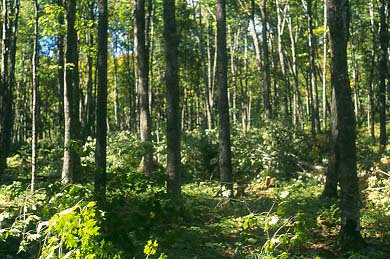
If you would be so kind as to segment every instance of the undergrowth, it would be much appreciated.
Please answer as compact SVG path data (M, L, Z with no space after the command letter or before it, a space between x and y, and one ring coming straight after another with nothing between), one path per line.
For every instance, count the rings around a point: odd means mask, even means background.
M177 207L167 196L165 186L165 140L154 143L155 158L158 164L152 176L146 177L137 171L144 149L134 134L127 132L113 133L109 136L107 202L97 208L93 198L94 141L90 138L80 150L83 168L81 183L65 186L56 181L60 176L61 165L58 161L62 149L55 143L40 143L38 188L34 194L29 193L28 146L22 146L9 160L10 167L4 184L0 189L0 258L156 258L160 259L271 258L385 258L390 252L387 247L390 243L390 225L388 218L390 211L390 157L386 152L379 156L367 141L359 142L359 171L362 196L365 206L362 210L362 232L370 248L360 254L344 254L339 248L337 241L340 213L337 200L325 199L321 195L329 148L326 136L312 137L279 123L245 133L233 130L233 156L235 187L235 198L228 200L217 196L220 186L218 182L218 157L217 132L197 130L186 132L183 137L182 158L184 183L183 188L182 207Z

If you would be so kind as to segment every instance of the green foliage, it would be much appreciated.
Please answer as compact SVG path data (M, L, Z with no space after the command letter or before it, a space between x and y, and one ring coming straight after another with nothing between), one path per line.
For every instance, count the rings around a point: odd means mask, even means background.
M150 258L148 257L155 255L157 252L158 244L157 240L151 241L153 240L148 240L144 247L144 253L146 256L146 258ZM168 257L163 253L162 252L158 258L159 259L168 259Z
M288 179L296 176L298 171L302 170L303 165L301 165L302 161L311 161L310 150L311 148L305 135L301 132L281 122L274 122L262 129L254 129L244 134L240 132L233 133L233 143L235 143L232 150L233 156L233 162L236 173L237 181L247 182L253 179L269 176Z
M190 180L196 180L201 181L214 179L218 176L218 156L217 131L213 130L204 130L199 129L191 131L186 131L183 137L182 154L182 162L185 173L185 179Z
M96 215L96 207L94 202L81 202L52 216L49 221L40 223L37 229L38 234L45 226L45 232L44 243L41 252L40 258L72 258L76 259L83 258L91 259L98 258L120 258L119 254L111 254L110 248L112 244L106 244L105 242L100 236L98 223Z
M234 146L233 153L237 181L248 182L254 186L245 189L245 195L227 203L223 200L214 197L220 187L218 181L204 181L217 174L217 131L186 131L183 137L183 164L188 184L183 185L183 208L177 208L167 197L164 184L165 177L164 173L166 140L160 137L158 143L154 143L155 155L161 165L150 178L137 171L142 155L150 146L141 144L136 134L128 132L116 132L109 136L108 159L108 180L107 203L102 209L108 213L99 212L93 202L92 183L93 179L95 141L90 138L79 150L84 168L87 172L83 184L65 186L58 182L46 185L30 197L24 183L18 182L3 188L1 194L9 201L0 215L1 229L0 255L6 254L2 246L6 246L10 254L19 252L20 258L30 258L39 254L44 258L52 254L52 259L67 255L71 258L119 258L127 255L137 258L221 258L225 256L241 258L313 258L318 255L310 246L314 243L323 242L327 245L334 240L328 242L318 235L319 230L333 237L337 233L340 217L339 206L331 200L320 199L322 179L317 171L304 166L309 163L320 162L327 148L327 139L323 136L312 139L280 123L262 129L252 130L244 134L240 131L233 131ZM374 235L376 220L385 221L388 214L388 180L385 174L389 169L390 159L384 154L382 159L372 167L365 165L371 176L367 180L368 188L379 191L370 191L369 202L362 215L362 221L364 235ZM40 162L46 166L39 174L51 176L59 175L61 149L50 141L41 141ZM14 159L15 171L19 169L29 155L29 146L24 146ZM277 185L265 191L257 181L268 176L277 180ZM62 254L57 250L62 246ZM371 148L364 151L370 154ZM375 209L381 207L380 213Z
M48 194L50 198L47 203L42 209L42 211L46 217L52 215L58 211L62 211L70 207L74 206L80 201L88 201L92 200L93 195L91 189L86 186L78 184L74 184L65 186L58 182L48 186Z
M65 17L65 12L64 7L57 5L48 5L48 4L43 7L43 14L40 15L39 20L39 25L41 29L41 34L44 36L57 36L65 33L66 29L65 28L65 24L64 22L61 24L58 19L60 16Z

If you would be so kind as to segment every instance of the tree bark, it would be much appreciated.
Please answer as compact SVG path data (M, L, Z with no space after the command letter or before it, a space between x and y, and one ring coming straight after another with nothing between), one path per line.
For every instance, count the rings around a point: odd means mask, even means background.
M86 140L88 136L94 136L95 109L96 103L95 105L96 99L94 93L94 79L93 75L94 67L94 59L92 53L88 53L87 56L88 71L87 80L87 85L85 109L83 117L84 118L83 135L83 141L87 141ZM91 47L95 45L94 37L94 33L90 32L87 32L86 37L87 42ZM95 15L94 13L95 5L91 3L89 7L89 20L95 20Z
M163 0L163 7L164 30L165 50L165 77L166 89L167 139L167 172L168 176L167 183L167 187L168 195L176 202L181 198L181 157L180 153L181 135L180 100L178 66L178 38L176 26L175 9L175 0Z
M285 6L283 10L280 6L279 1L280 0L276 0L275 3L276 3L277 21L277 49L279 61L279 64L282 74L281 88L284 93L285 118L290 118L289 115L289 104L288 106L289 100L289 87L290 89L289 81L287 77L285 59L285 55L283 45L283 36L286 20L286 15L287 7Z
M138 92L139 94L140 122L140 129L141 141L144 147L144 154L140 166L140 170L146 175L150 175L153 170L153 150L151 132L151 120L149 106L149 85L148 87L149 79L149 51L146 44L145 29L145 0L136 0L135 21L135 34L137 57Z
M2 147L0 150L0 175L3 175L4 171L7 167L7 155L9 147L7 141L7 137L9 129L6 126L7 117L11 115L7 113L7 108L9 100L8 98L10 89L7 81L8 69L8 48L9 44L8 33L8 8L7 1L3 0L2 3L3 14L2 35L2 41L1 76L0 101L0 146Z
M37 101L38 89L38 77L37 73L38 61L38 47L39 41L38 43L39 35L39 23L38 25L39 17L39 11L38 0L34 0L35 17L34 26L34 38L33 42L34 48L32 61L33 73L32 106L33 110L32 111L32 160L31 183L31 193L34 193L35 187L35 180L37 164L37 122L38 114L39 110Z
M321 132L320 126L319 113L318 89L317 85L315 59L315 43L313 31L312 5L312 0L308 0L307 5L308 39L308 47L310 67L309 71L311 100L311 110L312 132L313 134L317 134Z
M227 72L227 66L228 64L226 46L226 4L225 0L216 0L216 7L217 29L217 67L216 80L218 92L218 103L219 125L219 161L220 179L222 190L222 195L226 189L228 197L233 197L233 192L231 151L230 126L229 114L228 97Z
M386 123L386 80L388 79L387 62L388 55L387 51L388 47L388 37L386 15L386 0L381 0L380 15L380 42L379 61L378 65L379 79L379 104L380 126L380 144L382 149L384 150L386 146L387 142Z
M96 168L95 177L95 196L98 202L102 202L105 200L106 182L106 158L107 136L107 125L106 121L107 117L107 58L108 18L108 9L107 0L100 0L98 3L98 10L99 14L98 19L98 38L97 59L98 83L96 125L96 140L95 163Z
M290 66L291 71L293 76L294 83L293 88L293 124L297 126L300 119L300 114L301 114L299 110L300 108L299 101L300 97L299 88L299 81L297 65L296 43L296 40L293 33L292 18L288 16L287 20L289 31L290 40L291 46L291 54L292 60Z
M212 102L210 102L210 91L209 89L210 85L208 73L211 74L206 70L211 68L210 66L211 62L209 62L211 54L209 43L209 39L207 42L208 48L208 59L206 62L206 54L202 45L203 41L203 28L201 23L202 21L202 10L199 11L199 25L197 19L197 15L195 11L195 5L193 0L190 1L192 8L192 15L197 27L196 34L196 38L200 61L201 62L202 74L203 82L205 86L205 95L204 95L206 111L207 127L208 129L212 129L213 125L212 110ZM206 64L210 65L207 68ZM200 2L199 5L200 7Z
M357 250L361 248L364 242L360 234L360 211L361 203L358 185L356 162L356 146L355 142L356 138L356 122L354 114L351 92L349 82L347 60L347 45L349 30L349 7L348 0L327 0L331 43L331 65L331 80L335 95L335 102L337 114L337 129L335 139L335 157L336 161L335 166L341 189L341 223L340 238L342 248L346 250Z
M368 99L368 117L367 121L368 123L367 128L368 126L368 132L369 132L371 136L372 142L375 142L375 120L374 99L374 89L373 91L374 85L374 79L375 61L375 57L376 55L374 45L375 47L377 43L376 40L376 36L374 18L374 12L373 1L371 1L370 4L370 27L372 35L371 61L368 88L369 88Z
M63 130L64 114L64 60L64 37L65 39L63 32L62 32L57 36L58 56L58 68L59 66L57 78L58 77L59 98L58 115L58 124L60 128L60 130ZM62 13L61 13L58 18L59 25L63 25L65 21L64 22L64 17ZM56 4L60 7L64 7L64 5L63 0L58 0Z
M14 123L14 113L13 109L14 97L15 71L16 40L18 29L19 10L20 4L19 0L13 1L15 2L3 0L2 3L3 18L2 25L2 36L1 67L0 90L0 170L0 177L3 173L7 166L7 155L8 157L12 139L12 134Z
M327 113L326 105L327 101L326 94L326 83L327 53L327 26L328 28L327 21L327 9L326 0L324 2L324 22L323 43L323 65L322 86L322 127L324 131L326 131Z
M331 106L331 113L330 120L331 131L330 142L331 148L328 165L326 173L326 180L324 190L322 194L324 197L333 198L337 197L337 190L338 178L336 164L337 161L336 156L337 148L336 144L337 140L337 109L335 91L334 87L332 87Z
M64 157L62 175L62 183L66 184L74 182L76 174L80 168L80 158L76 151L76 146L78 145L80 124L79 119L79 89L78 60L77 33L75 28L76 10L76 0L68 0L66 8L67 36L66 43L65 77L64 90L64 118L65 122L64 127L65 132L64 145Z
M117 130L121 130L121 118L119 108L119 98L118 79L118 57L117 59L118 45L117 40L118 40L116 36L112 36L116 38L114 39L112 55L114 68L113 74L114 86L114 113L115 125Z
M264 61L263 66L263 78L262 76L263 83L262 92L264 108L264 115L267 120L271 119L272 115L272 110L270 100L270 86L271 82L270 75L269 54L268 47L268 42L267 29L268 23L267 19L268 19L266 7L267 0L263 0L261 1L262 23L262 30L263 46L262 44L263 50L263 57Z

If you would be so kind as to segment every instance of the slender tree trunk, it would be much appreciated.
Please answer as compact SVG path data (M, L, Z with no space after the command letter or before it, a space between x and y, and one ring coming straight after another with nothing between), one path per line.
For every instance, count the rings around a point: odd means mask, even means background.
M319 115L319 110L318 91L316 75L315 56L315 52L313 28L312 5L312 0L307 0L307 8L308 30L308 45L310 68L309 76L310 80L311 104L311 112L312 130L313 134L317 134L321 132L320 126Z
M64 114L64 64L65 66L64 59L64 34L60 33L57 37L58 60L58 68L59 66L57 78L58 78L59 97L58 116L58 124L60 128L60 130L63 130ZM64 25L64 17L62 13L58 16L58 21L60 25ZM64 7L64 5L63 0L58 0L56 4L60 7Z
M272 101L271 106L273 114L271 115L275 118L278 117L279 107L279 106L281 91L279 92L281 88L277 80L277 74L276 76L278 63L277 57L277 53L274 53L274 45L275 41L273 33L269 32L268 33L268 42L270 53L270 68L272 71L272 77L270 73L270 78L271 84L273 87L273 95L272 97L272 92L270 88L270 98Z
M212 27L211 29L209 23L208 19L208 15L206 18L208 31L207 36L207 57L208 61L207 64L208 70L208 85L206 89L206 105L209 107L206 107L208 129L212 129L214 126L213 110L214 108L214 88L215 82L214 78L215 70L216 51L214 51L214 56L212 53L212 47L211 38L213 33L212 32Z
M268 18L266 6L267 0L261 0L261 4L262 22L262 30L263 46L262 44L263 50L263 58L264 56L263 65L263 87L262 92L264 108L264 113L265 117L267 120L271 119L272 115L272 110L270 100L270 87L271 82L270 73L269 54L268 47L268 39L267 35L268 29L267 31L268 22L267 20Z
M115 35L114 44L113 54L114 72L114 113L115 125L117 130L121 130L121 117L119 113L119 101L118 82L118 62L117 53L118 49L117 42L117 38Z
M107 136L107 122L106 124L107 116L107 57L108 21L108 9L107 0L98 0L98 10L99 14L98 19L98 36L97 61L98 83L96 125L96 139L95 162L96 169L95 176L95 195L98 202L102 202L105 200L106 182L106 158Z
M34 38L33 43L34 47L32 63L33 71L32 107L33 107L32 114L32 160L31 183L31 193L34 193L35 187L35 180L37 165L37 119L39 110L37 101L38 89L38 78L37 74L38 62L38 49L39 29L38 31L39 26L38 22L39 18L39 11L38 0L34 0L35 17L34 30Z
M140 119L140 128L141 142L144 144L145 150L140 167L141 171L146 175L150 175L153 170L153 150L151 132L151 121L149 107L149 85L148 87L149 80L149 55L145 39L145 0L136 0L135 23L135 33L137 56L137 64L138 86L139 97Z
M358 73L358 65L356 57L356 47L354 43L355 38L354 40L353 36L351 40L350 39L351 44L351 48L352 68L352 75L354 103L354 107L355 117L358 123L359 121L359 116L358 118L360 105L359 96L359 92Z
M253 42L255 55L258 73L259 73L259 78L262 79L263 77L263 71L262 56L260 42L259 42L256 30L254 16L254 1L252 1L251 13L250 15L249 24L250 32ZM262 80L260 87L263 99L263 103L265 108L264 97L264 90L263 90L266 85Z
M219 162L220 178L222 189L222 194L227 190L227 197L232 197L233 193L231 151L230 128L229 115L228 96L227 73L227 66L228 64L226 46L226 11L225 7L226 5L225 0L216 0L216 7L217 29L217 80L216 80L218 92L218 102L219 124Z
M285 91L284 95L285 115L286 118L289 118L288 97L289 98L288 94L289 88L289 81L287 77L285 59L284 51L283 46L283 36L286 20L286 13L287 9L286 7L282 10L279 3L279 0L276 0L277 18L277 49L279 61L279 65L282 73L281 89Z
M77 37L77 33L75 28L76 8L76 0L68 0L66 8L67 33L66 48L66 58L64 92L64 114L65 124L64 128L65 132L64 145L64 157L62 175L62 181L64 184L71 183L75 180L75 175L80 168L80 158L76 151L76 146L79 139L79 97L78 99L79 91L78 58Z
M174 201L178 201L181 196L181 159L180 150L181 142L180 107L179 103L180 99L178 70L179 72L178 59L178 38L176 26L175 9L175 0L163 0L164 37L165 43L165 78L166 82L167 128L167 172L168 176L167 185L167 190L169 195Z
M370 133L372 141L375 142L375 120L374 99L374 90L373 92L374 84L373 85L374 80L375 56L375 50L374 46L376 46L376 36L374 18L374 12L373 1L371 1L370 4L370 19L372 38L371 59L370 73L369 77L369 81L368 88L369 86L368 101L368 130Z
M3 0L2 3L3 18L2 31L2 41L1 76L0 99L0 146L2 147L0 150L0 175L2 175L7 167L7 158L9 147L7 138L11 135L7 132L10 130L7 126L7 121L11 115L8 113L10 89L9 90L8 77L7 79L8 73L9 38L8 31L8 9L7 0Z
M380 144L382 149L384 150L386 146L387 142L386 125L386 81L388 78L387 63L388 53L387 48L388 50L388 37L386 15L386 0L381 0L380 15L380 47L378 68L379 76L379 98L380 132Z
M327 100L326 95L326 75L327 69L326 71L327 65L327 15L327 9L326 0L324 0L324 22L323 43L323 66L322 87L322 127L325 132L326 130L326 125L327 113L326 104Z
M203 41L203 28L201 22L202 22L201 9L199 12L199 17L197 20L197 16L197 15L195 11L195 5L193 0L191 0L192 12L193 18L196 23L196 25L198 28L196 31L196 37L197 45L199 53L200 60L202 71L202 76L205 87L205 103L206 109L207 127L208 129L212 129L213 125L212 119L212 115L211 113L212 109L210 101L209 90L209 80L207 68L206 64L210 64L210 62L208 62L210 59L211 54L208 55L208 59L206 62L206 57L205 59L206 54L202 45ZM207 46L208 44L208 49L210 48L209 44L209 40ZM210 49L207 53L211 53ZM199 25L197 21L199 18L199 23Z
M150 114L151 120L150 125L151 123L151 130L153 127L153 120L152 122L153 114L153 110L152 108L154 104L153 101L154 101L153 86L153 67L154 45L154 41L153 37L154 33L154 24L153 20L154 14L154 7L153 0L147 0L147 7L145 35L145 43L147 51L148 57L148 69L149 73L148 78L148 105L149 105L148 109Z
M237 29L236 34L235 32L233 36L232 33L229 26L228 25L229 30L228 31L228 35L230 35L229 43L229 47L231 51L230 56L230 60L232 80L233 87L232 102L233 113L232 114L232 119L233 125L236 125L237 121L237 86L238 82L237 78L236 57L236 52L238 48L238 44L240 33L240 28Z
M332 198L337 197L337 190L338 178L336 164L337 160L336 156L337 150L336 141L337 143L337 106L336 101L335 90L332 86L331 107L331 114L330 119L331 133L330 140L331 148L328 165L326 173L326 180L324 190L322 195L326 197Z
M298 100L300 95L299 90L299 82L297 65L296 44L296 40L293 33L292 21L291 17L288 17L287 20L288 24L289 32L291 47L291 54L292 60L291 69L293 76L294 83L293 90L293 123L294 125L298 125L299 117L300 117L299 106Z
M96 98L95 98L93 89L94 87L94 80L93 76L94 66L94 59L92 53L88 53L87 56L88 73L87 80L87 84L86 99L85 108L86 106L85 112L83 115L84 120L83 131L83 141L85 141L88 136L94 136L94 132L93 127L94 129L95 115L95 104ZM94 41L94 36L92 32L87 32L86 36L89 46L94 46L95 42ZM95 16L94 12L95 6L94 4L90 4L89 9L89 20L95 20Z
M241 104L242 131L246 132L248 131L250 127L250 115L251 101L250 92L248 95L248 86L247 82L248 74L248 41L247 37L245 37L244 42L244 64L242 67L240 61L238 67L240 73L238 76L240 82L242 93Z
M351 92L349 82L347 60L347 49L349 17L349 9L348 0L327 0L328 9L332 56L331 82L335 93L335 98L337 114L337 127L335 147L336 169L340 184L341 190L341 225L340 236L342 249L348 250L356 250L360 249L364 242L360 234L360 211L361 203L358 185L356 162L356 146L355 142L356 138L356 122L354 114Z

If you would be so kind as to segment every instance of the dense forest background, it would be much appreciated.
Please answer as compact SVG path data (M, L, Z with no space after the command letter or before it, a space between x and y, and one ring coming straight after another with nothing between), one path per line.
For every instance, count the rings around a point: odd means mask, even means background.
M383 0L232 0L2 0L0 21L1 47L0 84L0 258L349 258L390 258L390 151L388 147L389 44L390 2Z

